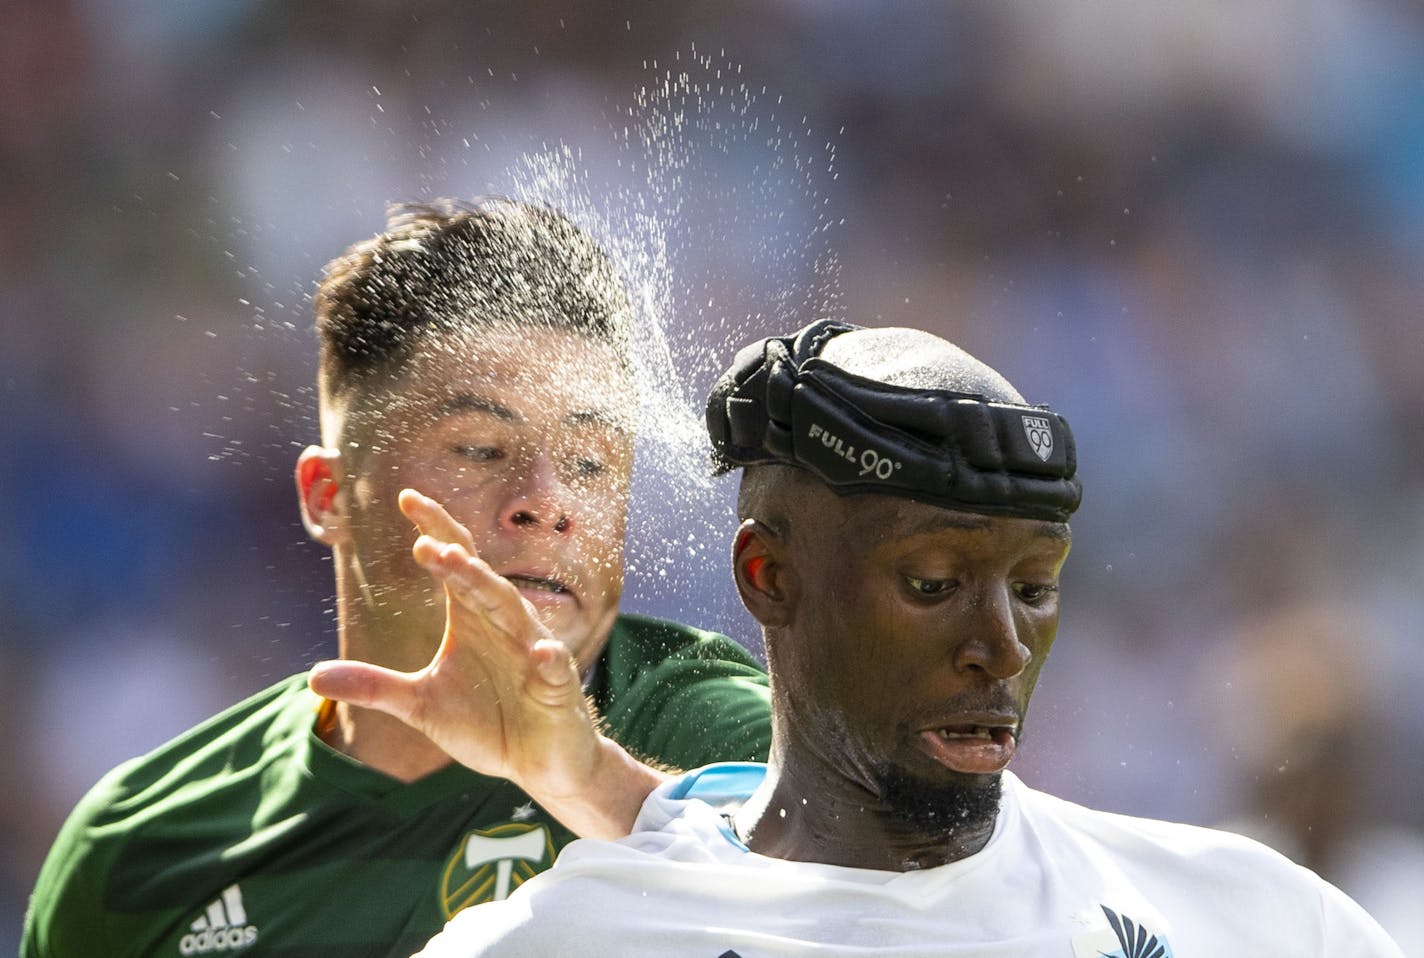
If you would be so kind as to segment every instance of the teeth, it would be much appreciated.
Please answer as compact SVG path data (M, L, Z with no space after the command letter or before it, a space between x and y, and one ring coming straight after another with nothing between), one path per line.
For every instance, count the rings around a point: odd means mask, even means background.
M938 730L939 736L946 740L969 739L992 740L992 733L989 728L982 726L975 726L972 732L955 731L943 728Z

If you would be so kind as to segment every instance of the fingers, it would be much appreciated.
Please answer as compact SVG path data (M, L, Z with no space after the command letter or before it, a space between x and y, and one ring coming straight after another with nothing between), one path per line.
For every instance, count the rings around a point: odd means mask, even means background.
M418 699L414 677L365 662L341 660L316 663L309 674L308 685L317 695L356 706L379 710L409 723L414 715Z
M428 536L420 536L413 548L413 556L430 574L444 585L448 597L457 606L475 614L482 632L493 629L522 650L528 650L536 641L553 638L534 611L509 581L498 574L485 562L458 545L444 544ZM469 625L455 619L451 608L448 623L453 631L460 632Z
M422 535L416 541L411 551L417 562L439 581L466 607L474 611L492 613L510 603L522 603L521 598L513 585L497 573L486 563L460 545L444 543L428 535Z
M453 518L439 502L412 489L406 488L398 495L398 503L402 513L416 525L422 533L442 541L463 546L472 554L477 551L472 536L466 527Z
M546 631L512 585L479 558L471 534L436 501L408 487L398 497L401 510L423 532L411 549L416 561L445 585L464 608L489 616L501 629L514 634L524 634L526 620L534 624L534 638Z

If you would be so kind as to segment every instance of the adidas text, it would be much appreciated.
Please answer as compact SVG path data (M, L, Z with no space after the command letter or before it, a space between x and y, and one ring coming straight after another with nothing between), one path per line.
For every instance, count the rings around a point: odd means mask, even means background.
M200 932L185 934L180 942L180 953L186 956L218 953L242 949L250 946L256 942L259 930L254 926L249 925L244 927L210 928Z
M241 891L237 883L224 888L217 899L208 904L202 915L189 924L189 933L180 938L179 949L183 956L203 955L241 950L254 944L258 936L258 928L249 922Z

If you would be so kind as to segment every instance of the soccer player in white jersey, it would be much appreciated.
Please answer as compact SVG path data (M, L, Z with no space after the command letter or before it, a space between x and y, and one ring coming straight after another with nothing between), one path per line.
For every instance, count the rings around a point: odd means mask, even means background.
M627 840L575 842L552 868L507 899L457 915L421 954L427 958L569 955L759 958L840 954L996 958L1193 958L1224 955L1338 958L1402 958L1400 951L1364 910L1320 878L1257 843L1228 833L1093 811L1031 789L1007 771L1059 620L1059 575L1071 543L1066 520L1080 502L1074 450L1066 421L1045 407L1029 405L1002 376L959 348L924 332L823 323L744 349L709 401L708 422L721 463L744 468L732 557L740 596L764 629L773 693L773 742L768 765L715 765L656 787ZM457 543L438 547L454 592L506 625L490 634L526 636L523 647L551 657L551 643L515 623L520 610L481 578L480 563ZM455 716L453 686L427 688ZM523 681L532 701L540 687L531 670Z

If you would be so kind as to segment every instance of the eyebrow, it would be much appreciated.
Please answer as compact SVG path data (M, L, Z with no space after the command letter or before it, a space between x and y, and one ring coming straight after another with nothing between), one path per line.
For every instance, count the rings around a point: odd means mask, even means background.
M473 393L460 393L442 402L437 409L437 416L474 412L485 414L506 422L524 422L524 416L512 409L487 397ZM606 427L621 432L628 432L627 427L613 414L604 409L575 410L564 417L563 424L575 427L589 425Z
M605 410L594 409L574 411L565 416L563 421L566 425L575 426L591 425L606 427L624 433L629 431L626 425L617 417Z
M441 403L437 412L441 416L462 412L480 412L505 421L519 421L524 418L511 409L486 397L471 393L460 393Z

